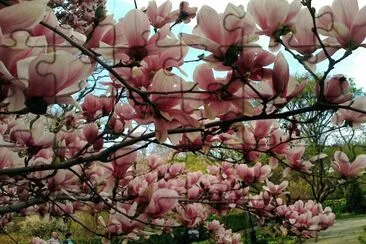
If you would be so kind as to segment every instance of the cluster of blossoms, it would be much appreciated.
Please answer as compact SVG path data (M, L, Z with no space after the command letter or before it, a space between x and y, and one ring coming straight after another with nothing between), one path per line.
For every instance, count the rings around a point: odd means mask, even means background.
M215 221L210 222L207 224L207 228L210 232L214 233L215 237L216 243L223 244L228 243L239 244L241 239L240 238L240 234L237 233L233 234L231 229L226 230L223 224L219 224L221 223L217 220L213 220Z
M51 0L47 5L53 8L58 19L62 24L70 26L80 33L90 33L94 26L97 22L102 20L105 16L106 0L89 0L85 1L79 0Z
M303 64L310 70L318 63L326 59L341 49L351 51L362 45L366 36L363 9L354 8L343 12L347 0L335 0L332 6L326 6L314 14L321 37L313 31L313 15L299 2L251 0L246 8L229 3L221 15L207 5L198 10L182 1L178 10L172 10L172 4L168 1L158 7L152 0L146 8L130 10L119 22L103 12L104 1L52 1L48 4L55 8L68 8L56 15L44 0L28 1L0 2L0 179L2 190L0 197L0 227L12 221L10 212L20 211L23 215L48 213L53 216L72 216L77 210L97 214L109 212L108 218L98 218L106 238L123 235L133 239L147 235L146 225L163 232L182 225L192 229L204 225L211 215L226 213L236 208L243 209L257 216L261 222L272 219L289 232L307 237L332 225L335 217L330 209L311 201L286 202L283 197L288 181L270 182L271 172L280 165L285 169L285 174L294 171L309 175L320 155L308 159L296 123L291 117L291 126L281 127L278 120L294 116L283 107L302 93L308 82L304 80L298 81L290 75L289 66L282 52L274 53L282 44L300 55ZM320 79L313 92L327 109L339 108L332 121L337 125L349 124L356 126L366 121L365 97L354 99L347 89L349 84L341 74ZM207 172L188 172L184 164L152 154L145 160L138 159L138 150L154 143L162 144L179 152L194 151L217 157L217 150L230 149L242 155L240 160L224 159L222 163L208 167ZM360 154L352 164L344 153L336 151L332 168L344 178L361 176L366 167L366 157ZM200 56L191 82L182 78L184 61L190 48L203 49L209 53ZM216 221L206 225L218 243L240 243L240 235L231 233ZM188 22L197 15L198 24L191 34L183 33L176 37L170 30L177 24ZM99 65L109 72L109 80L92 84L88 79ZM263 35L270 37L270 52L264 49L255 42ZM328 28L332 19L339 29ZM222 71L224 77L216 77L216 71ZM319 110L318 104L307 109ZM330 20L325 13L336 16ZM330 45L320 45L321 40ZM351 3L358 6L356 0Z

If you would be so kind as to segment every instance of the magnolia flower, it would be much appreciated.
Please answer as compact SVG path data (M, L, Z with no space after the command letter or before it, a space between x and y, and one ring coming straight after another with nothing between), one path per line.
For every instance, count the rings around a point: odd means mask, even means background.
M134 149L130 148L123 148L114 153L112 157L113 161L112 160L113 168L113 174L115 177L122 178L124 177L129 167L135 162L137 157L137 153Z
M92 71L92 67L90 63L82 57L77 57L67 51L58 51L31 57L20 60L17 64L17 78L21 83L16 84L23 92L17 99L25 100L25 104L19 104L20 106L17 110L24 108L25 105L31 112L38 114L46 113L47 105L52 104L58 104L69 103L76 104L71 95L81 90L85 85L85 81Z
M321 8L318 12L317 24L318 30L321 34L335 38L342 47L346 49L353 49L359 46L364 40L366 36L366 23L364 19L366 12L366 6L359 10L358 0L334 0L331 6L325 6Z
M46 1L40 0L35 0L31 1L21 1L20 3L16 4L0 9L0 30L4 33L11 33L15 31L22 30L29 30L36 26L43 18L46 12Z
M296 30L292 32L285 36L284 40L288 46L300 53L306 56L310 55L318 49L319 43L313 31L312 32L313 26L312 18L307 8L302 8L296 15L293 28Z
M148 161L148 165L152 171L153 170L154 170L161 165L162 165L163 161L158 155L154 154L150 154L147 159Z
M72 190L77 189L77 187L78 179L76 175L70 171L66 170L59 170L56 174L56 175L48 179L48 188L53 191L64 190Z
M38 237L36 237L31 240L31 244L46 244L47 242Z
M354 109L360 110L360 112L347 109L339 109L332 119L332 122L337 125L342 125L344 121L348 124L355 128L358 128L361 124L366 122L366 97L357 97L352 101L345 104L343 105L347 105L351 108L355 108Z
M208 225L207 229L210 231L214 232L218 231L221 226L219 221L217 220L213 220L213 221L208 223Z
M324 86L324 97L327 102L335 104L339 104L344 103L352 99L352 94L347 92L349 87L349 83L343 75L334 75L330 80L326 80ZM320 88L318 83L316 92L319 97Z
M235 93L242 87L242 83L238 80L234 81L235 82L230 81L232 75L229 71L225 78L215 78L214 76L213 69L207 64L199 64L196 68L193 74L193 78L196 83L200 89L208 93L202 93L200 97L204 102L205 113L208 118L212 119L218 116L223 115L229 112L234 110L233 102L236 100L243 99ZM219 90L225 87L226 86L225 90Z
M169 26L166 25L161 28L154 34L150 37L150 22L148 16L140 10L135 9L130 11L112 28L107 31L100 40L98 52L99 52L106 57L115 59L116 61L121 61L129 63L141 62L146 57L160 53L168 47L170 47L177 43L177 39L173 38L166 38L169 32Z
M290 168L297 170L298 170L309 173L311 172L310 169L313 165L310 161L306 161L302 159L302 157L305 151L305 147L303 146L299 146L291 148L287 151L286 156L287 157Z
M263 186L263 189L274 195L276 195L282 193L284 189L288 186L288 181L284 181L278 185L273 184L272 182L267 179L264 181L266 182L266 186Z
M141 214L136 217L137 218L133 217L137 214L137 202L133 202L132 204L118 204L117 206L118 212L113 211L110 215L109 218L107 225L107 231L110 233L118 234L125 233L129 233L135 230L140 229L143 227L143 222L145 222L147 218L146 214Z
M247 6L249 14L253 17L256 22L262 29L261 33L271 37L271 45L277 46L273 37L285 34L291 28L289 28L298 12L299 12L302 6L300 0L295 0L290 3L285 0L251 0Z
M202 204L198 203L192 203L194 204L189 204L184 207L184 208L180 206L176 208L176 209L178 213L178 219L186 226L190 228L196 227L196 226L200 224L208 218L208 214L207 210Z
M162 27L166 24L172 22L171 17L170 18L172 7L172 3L168 0L158 7L155 1L149 1L148 7L146 9L146 13L152 26L156 28L157 29Z
M1 147L0 150L0 169L12 168L12 167L16 166L18 158L16 154L7 148L5 147Z
M186 44L195 48L207 50L212 53L211 59L215 60L224 61L224 63L229 64L237 58L238 52L243 45L251 41L254 37L255 25L245 11L243 5L237 6L229 3L226 8L224 14L218 14L212 7L205 5L198 11L197 18L198 26L193 30L193 34L188 34L182 33L181 37Z
M241 180L242 180L247 184L251 184L257 181L263 182L269 175L271 171L271 169L269 165L262 166L261 163L257 163L254 167L249 168L246 164L241 164L236 167L236 171Z
M175 21L175 23L179 23L183 22L186 24L190 22L192 18L196 17L197 7L189 7L189 3L185 1L182 1L179 6L179 9L171 12L170 17L172 21Z
M155 216L159 216L163 215L169 211L171 209L175 207L178 202L178 194L175 190L167 189L158 189L152 194L149 205L146 207L145 212L150 215Z
M359 176L363 174L366 167L366 155L358 155L355 160L351 163L349 159L345 153L338 151L336 151L334 155L334 160L335 160L332 165L333 169L339 173L341 175L345 177L355 177Z

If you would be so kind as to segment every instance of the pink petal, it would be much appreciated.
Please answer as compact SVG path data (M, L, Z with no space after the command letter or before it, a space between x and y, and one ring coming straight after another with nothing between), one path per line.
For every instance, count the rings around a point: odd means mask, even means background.
M265 0L252 0L248 3L247 8L248 11L255 20L258 25L264 30L268 28L266 15L263 13L266 13Z
M50 97L55 96L66 83L68 81L69 69L68 64L73 60L72 54L67 52L61 51L60 52L41 55L35 59L30 63L29 70L29 85L27 93L30 97Z
M297 14L300 10L303 5L301 4L300 0L293 0L290 4L287 17L285 21L284 20L284 24L290 24L288 23L292 21L292 20Z
M196 68L193 75L193 80L198 83L198 85L201 89L206 90L210 90L210 85L211 85L216 82L215 81L212 68L207 64L201 64L196 67Z
M354 19L350 33L351 31L352 40L356 42L357 45L359 45L364 41L366 34L366 6L364 6L357 14Z
M353 21L359 10L358 1L356 0L334 0L332 4L333 13L334 13L337 20L343 23L350 29L352 25Z
M133 47L144 46L147 42L150 32L150 23L148 19L147 15L140 10L135 9L130 11L129 11L125 16L122 21L123 25L122 26L124 34L127 40L130 47Z
M197 14L197 21L201 32L209 39L215 42L220 44L222 35L221 30L220 19L218 13L212 8L206 5L204 5Z
M276 60L274 64L272 82L273 80L273 89L279 94L285 91L286 90L289 79L289 67L287 62L285 58L281 52L277 55L277 56Z
M222 56L223 54L219 51L220 46L219 44L211 40L195 35L194 35L182 33L181 32L180 37L184 42L187 45L193 47L197 49L206 50L211 52L215 55L218 56Z
M272 27L273 28L277 28L284 23L285 20L287 16L289 9L289 4L287 0L266 0L265 2L266 12L261 14L266 16L268 25Z
M24 2L0 9L0 27L4 33L11 33L17 30L24 30L31 29L37 25L43 18L46 12L46 7L43 1L24 1Z

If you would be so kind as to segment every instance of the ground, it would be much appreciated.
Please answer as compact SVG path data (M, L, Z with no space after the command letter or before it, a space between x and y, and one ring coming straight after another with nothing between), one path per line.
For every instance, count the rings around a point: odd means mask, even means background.
M320 244L359 244L360 242L358 238L363 231L364 226L366 226L366 215L361 217L357 217L346 219L337 220L333 226L327 230L322 232L319 237L317 243ZM315 239L307 240L305 244L315 243Z

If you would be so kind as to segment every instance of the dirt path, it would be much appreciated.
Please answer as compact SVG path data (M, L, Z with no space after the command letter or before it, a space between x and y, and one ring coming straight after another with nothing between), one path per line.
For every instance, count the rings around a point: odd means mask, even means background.
M347 219L337 220L333 226L327 230L321 233L318 239L318 244L358 244L360 243L358 239L359 235L364 231L363 228L366 224L366 216L364 217L358 217ZM307 243L315 243L313 239L306 242Z

